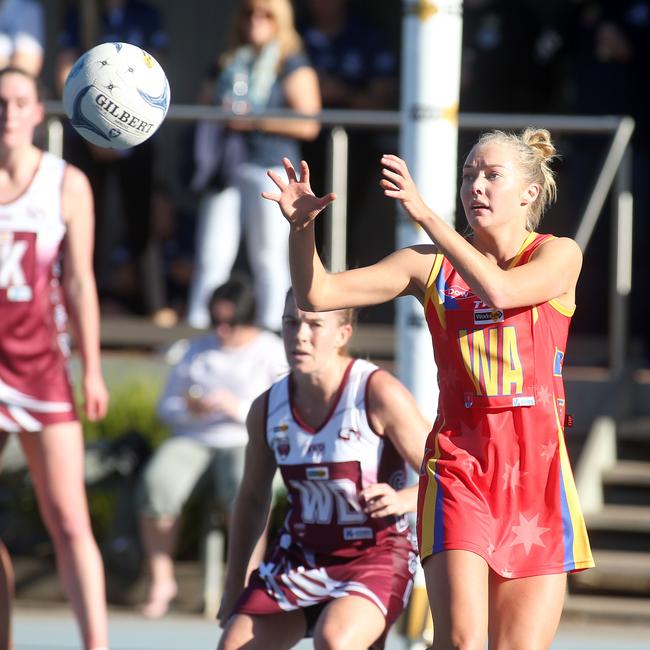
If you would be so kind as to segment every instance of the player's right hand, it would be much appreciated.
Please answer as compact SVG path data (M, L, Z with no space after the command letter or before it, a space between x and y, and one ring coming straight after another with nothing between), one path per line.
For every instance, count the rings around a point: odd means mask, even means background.
M324 208L336 199L336 195L332 192L319 198L314 194L310 185L309 168L305 161L300 162L300 178L298 178L295 170L290 160L285 157L282 161L287 177L287 182L271 169L267 172L281 193L263 192L262 196L267 199L278 203L282 213L292 226L298 230L301 230L311 223Z

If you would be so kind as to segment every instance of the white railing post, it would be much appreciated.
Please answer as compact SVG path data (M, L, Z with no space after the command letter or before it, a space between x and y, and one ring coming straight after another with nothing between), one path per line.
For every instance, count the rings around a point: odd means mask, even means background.
M337 200L329 206L329 221L326 225L325 236L325 255L329 270L333 272L339 272L346 269L347 261L347 204L348 182L348 135L346 129L341 126L336 126L331 130L328 150L327 187L337 195Z

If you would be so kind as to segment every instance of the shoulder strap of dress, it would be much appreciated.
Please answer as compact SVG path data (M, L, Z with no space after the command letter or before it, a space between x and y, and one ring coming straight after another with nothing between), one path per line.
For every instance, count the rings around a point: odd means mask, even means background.
M523 245L520 251L514 259L510 266L510 268L527 263L534 251L547 241L556 237L551 234L540 234L532 231Z

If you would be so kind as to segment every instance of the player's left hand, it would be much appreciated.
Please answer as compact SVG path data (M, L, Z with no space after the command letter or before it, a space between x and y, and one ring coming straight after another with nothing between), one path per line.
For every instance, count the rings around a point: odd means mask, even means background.
M402 515L405 511L401 502L400 493L386 483L378 483L365 488L360 494L364 511L372 518L379 518L393 515L398 516Z
M410 217L415 223L419 223L430 211L420 195L404 160L393 154L386 154L381 157L382 173L383 177L380 183L385 196L399 200Z
M87 418L91 421L97 421L105 417L108 407L109 396L103 379L101 374L86 374L83 382L84 406L84 412Z

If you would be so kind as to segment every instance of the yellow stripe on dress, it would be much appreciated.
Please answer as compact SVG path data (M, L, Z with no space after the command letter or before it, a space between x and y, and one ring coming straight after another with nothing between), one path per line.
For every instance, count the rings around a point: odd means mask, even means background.
M563 305L556 299L552 299L548 301L550 306L563 315L567 317L572 317L576 309L575 304L572 308L568 308Z
M422 560L432 554L435 541L436 511L438 496L438 484L436 476L437 462L440 456L440 452L438 436L444 425L444 420L435 432L434 441L434 455L427 460L425 468L427 479L427 485L421 515L421 543L420 554Z
M524 241L515 257L512 260L508 266L508 270L514 268L518 263L521 257L525 251L528 246L537 238L538 235L539 234L532 230Z
M424 300L424 307L425 315L427 312L427 306L429 302L433 305L442 329L446 329L446 318L444 304L437 289L436 281L441 269L444 259L444 255L440 253L436 253L433 265L427 281Z
M576 568L585 568L594 565L585 524L574 480L562 429L557 410L557 406L555 402L554 407L558 433L558 445L560 457L560 467L562 483L566 497L573 535L572 560Z

